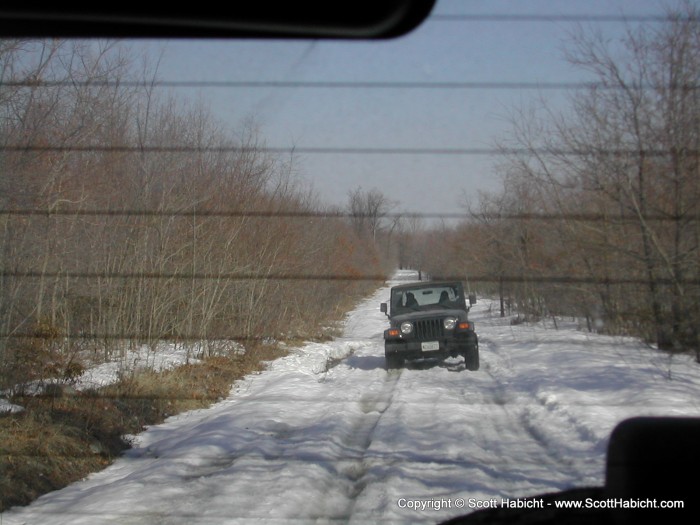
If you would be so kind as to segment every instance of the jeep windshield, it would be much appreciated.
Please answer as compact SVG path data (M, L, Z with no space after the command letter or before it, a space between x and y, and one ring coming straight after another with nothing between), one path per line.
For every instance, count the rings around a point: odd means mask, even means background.
M418 311L441 309L466 309L462 286L458 284L448 284L425 287L424 286L396 288L392 291L391 304L391 316Z

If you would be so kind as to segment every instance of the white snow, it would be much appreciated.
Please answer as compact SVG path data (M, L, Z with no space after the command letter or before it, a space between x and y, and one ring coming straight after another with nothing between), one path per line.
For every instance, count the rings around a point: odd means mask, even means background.
M491 312L491 301L481 300L470 312L480 336L481 370L466 372L461 359L421 363L388 373L384 368L382 333L388 322L377 306L388 298L388 286L374 294L347 317L343 336L333 341L307 345L270 364L269 369L238 382L227 399L210 408L177 415L137 436L134 448L108 468L62 490L45 495L28 507L12 509L0 515L1 524L123 524L322 523L437 522L475 510L468 505L503 497L519 497L579 486L603 485L605 451L610 430L624 418L640 415L700 415L700 368L689 356L667 356L634 340L585 333L572 326L512 325Z
M84 390L108 385L116 382L121 375L131 373L141 368L148 369L158 372L174 368L186 362L198 362L193 356L198 354L190 348L189 350L183 345L171 343L161 343L154 350L148 345L141 345L137 348L125 351L124 355L88 369L77 380L75 384L76 390Z
M163 342L154 349L145 344L133 349L128 348L128 342L124 342L124 350L123 355L118 355L86 370L69 385L72 389L80 391L106 386L117 382L123 375L136 372L140 369L147 369L159 372L175 368L187 362L193 363L199 360L191 356L198 355L192 347L188 348L180 344L168 343ZM30 395L39 395L45 392L47 385L58 384L65 384L63 380L49 378L41 381L35 381L22 386L23 393ZM10 403L6 398L0 397L0 414L21 412L25 408ZM7 391L0 391L1 395L8 395Z
M18 405L10 403L7 399L0 398L0 415L5 414L18 413L24 411L24 408Z

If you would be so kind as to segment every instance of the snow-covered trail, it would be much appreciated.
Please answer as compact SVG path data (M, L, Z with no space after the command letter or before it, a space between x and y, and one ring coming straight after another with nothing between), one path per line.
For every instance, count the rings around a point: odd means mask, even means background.
M460 358L441 363L423 363L388 372L384 368L382 333L388 322L377 306L389 296L386 287L358 306L347 318L343 336L329 343L312 343L271 364L270 369L239 382L228 399L211 408L178 415L140 435L134 448L108 469L36 501L32 506L3 513L2 524L37 523L104 524L169 524L377 522L438 522L473 510L468 503L530 495L577 486L602 485L604 458L607 436L615 423L626 416L659 412L698 415L699 373L686 362L665 363L635 342L583 334L572 329L548 330L540 327L510 326L508 320L490 316L488 300L475 305L471 314L481 338L481 370L466 372ZM450 503L419 510L409 507L414 500ZM465 508L454 507L461 500Z

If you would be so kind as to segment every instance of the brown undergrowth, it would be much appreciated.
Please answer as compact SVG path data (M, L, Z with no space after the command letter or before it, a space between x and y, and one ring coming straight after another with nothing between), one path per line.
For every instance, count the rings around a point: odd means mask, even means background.
M285 352L275 345L260 345L242 354L229 357L213 357L158 373L149 370L135 371L114 384L97 390L76 393L70 389L51 389L51 395L16 397L10 401L26 408L21 413L0 417L0 511L19 505L26 505L41 495L61 488L109 465L126 449L130 447L129 436L141 432L146 425L158 424L169 416L188 410L206 407L227 396L234 381L264 368L266 362L282 356Z

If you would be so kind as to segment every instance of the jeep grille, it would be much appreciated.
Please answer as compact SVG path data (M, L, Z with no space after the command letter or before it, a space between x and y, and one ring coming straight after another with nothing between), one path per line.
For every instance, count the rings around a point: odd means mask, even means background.
M434 340L443 337L443 323L441 319L431 319L429 320L422 320L414 322L415 334L416 339L421 340Z

